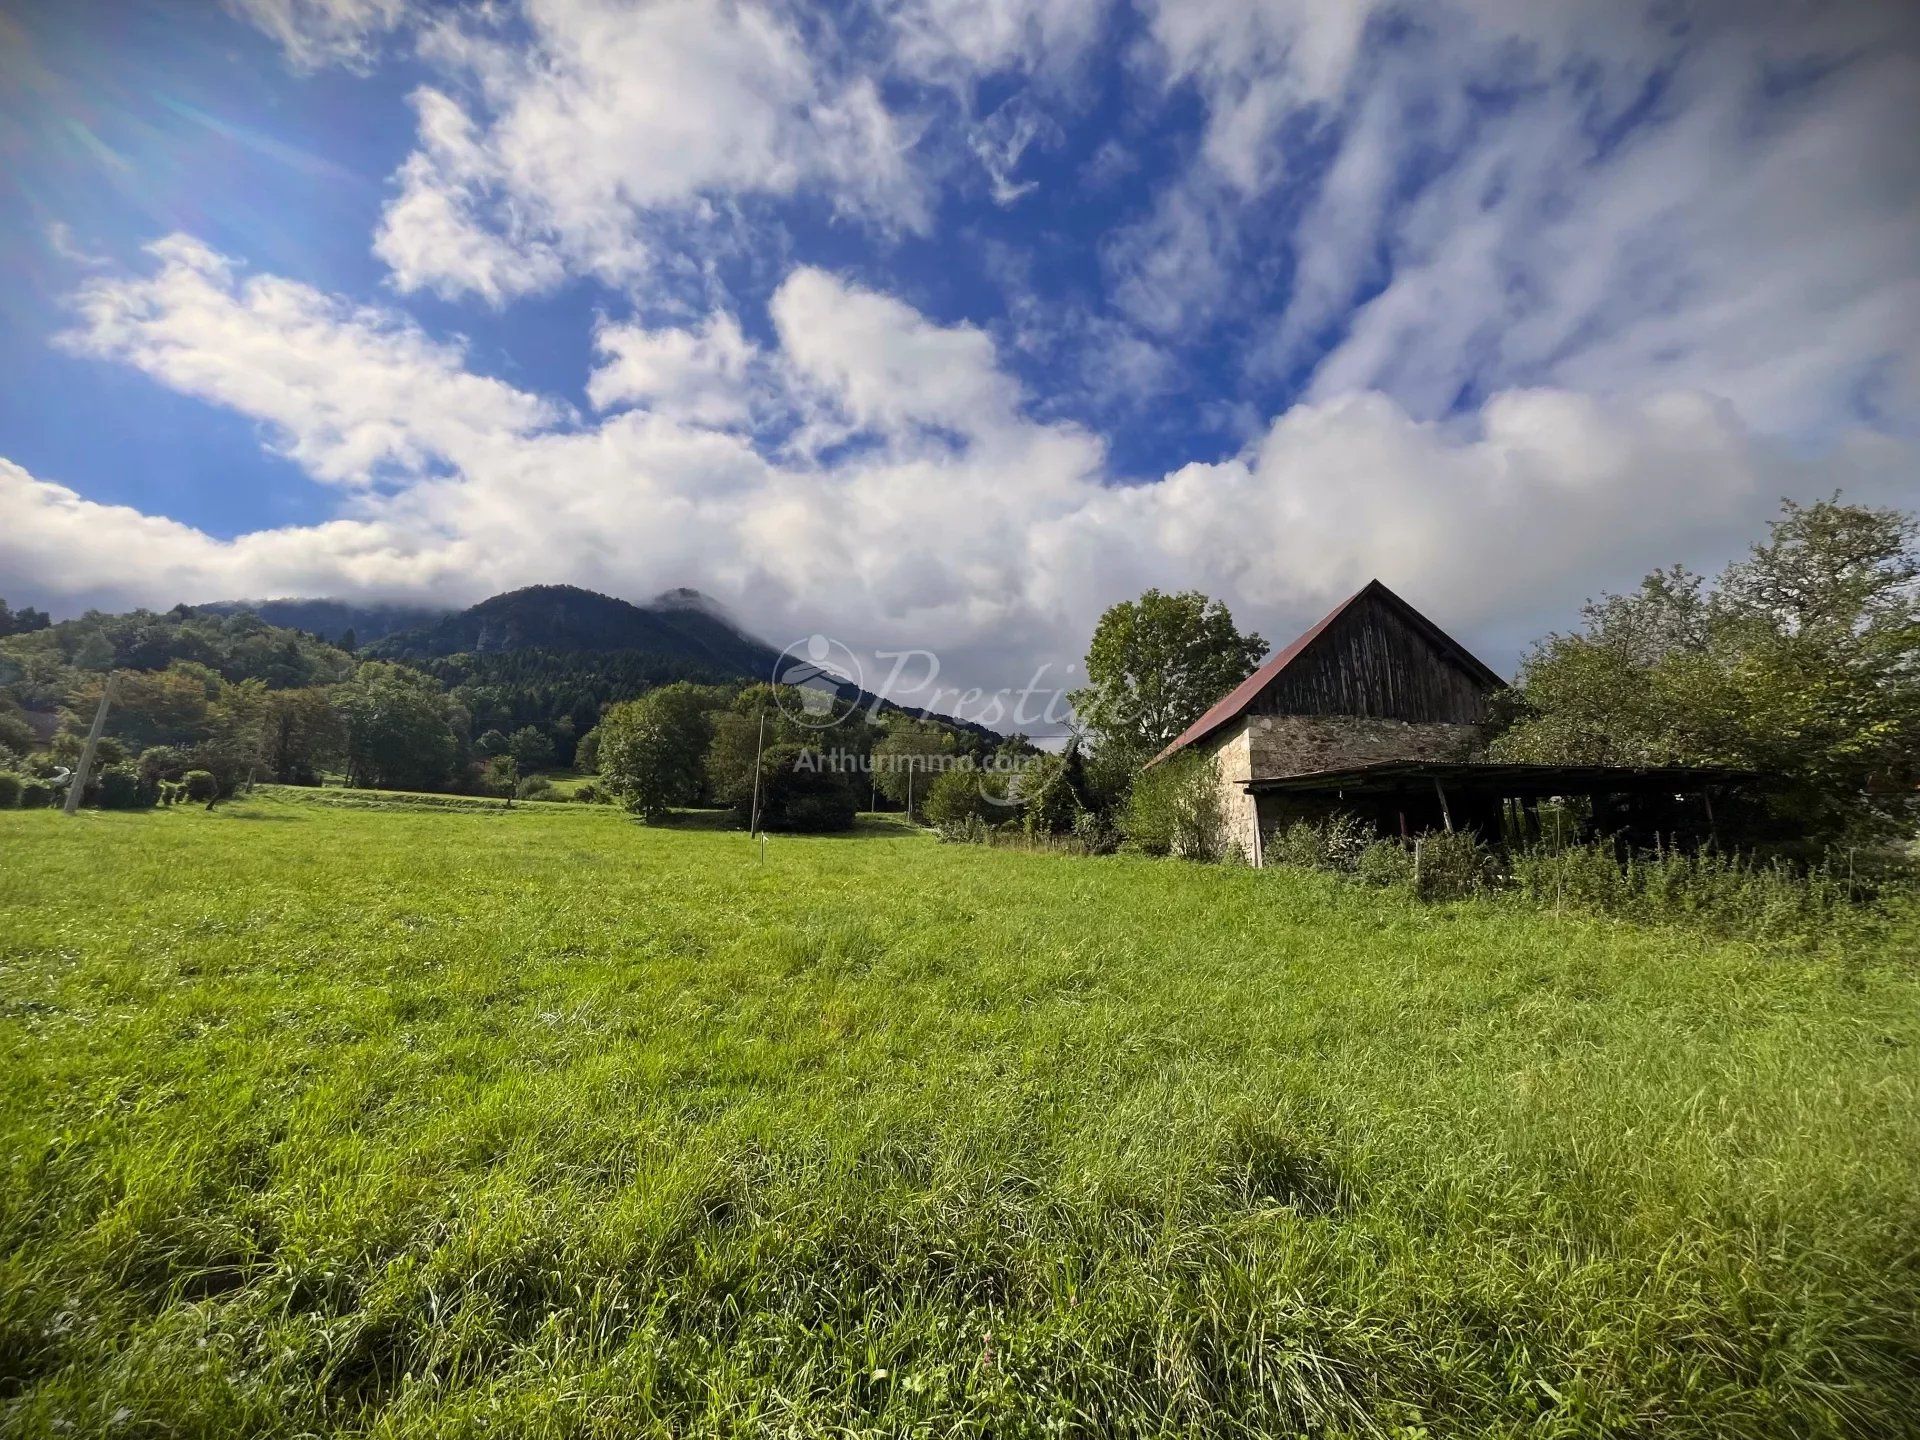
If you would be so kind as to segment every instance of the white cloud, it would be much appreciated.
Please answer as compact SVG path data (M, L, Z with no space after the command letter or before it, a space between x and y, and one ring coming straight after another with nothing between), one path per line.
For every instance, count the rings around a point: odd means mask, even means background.
M603 410L633 404L693 424L725 429L750 422L754 405L755 372L761 369L761 357L732 315L717 311L696 329L649 329L636 325L602 325L596 336L596 347L606 361L589 376L588 395L596 409Z
M372 59L382 38L400 26L409 9L408 0L222 0L228 9L280 43L294 69L310 71L332 63L358 68Z
M419 118L419 146L397 173L399 195L385 208L373 246L402 290L429 289L451 300L469 292L496 306L517 296L554 289L564 278L566 269L554 246L532 231L513 206L497 206L496 164L479 143L474 123L452 98L425 86L411 97ZM507 233L490 228L482 213L495 217Z
M434 88L418 95L421 143L399 172L399 192L384 215L375 247L402 288L475 293L492 301L552 287L567 270L622 287L647 276L653 257L648 231L657 222L698 225L713 219L715 205L740 197L821 194L839 211L885 227L921 228L927 223L927 200L906 156L915 136L890 114L873 80L812 49L784 8L749 1L659 0L639 8L609 0L525 0L526 44L507 44L467 16L448 19L425 33L423 52L477 93L469 109Z
M299 462L329 480L391 464L396 484L351 498L347 519L220 540L162 517L91 503L59 485L0 464L0 572L37 603L169 603L253 594L397 595L465 602L514 585L563 579L634 597L686 583L713 593L775 642L821 628L860 646L931 646L962 683L1018 686L1039 662L1077 659L1101 607L1151 584L1205 588L1277 642L1376 573L1467 639L1503 648L1566 618L1580 597L1676 558L1715 563L1753 537L1781 494L1812 495L1840 486L1868 500L1900 496L1917 457L1910 443L1854 433L1807 455L1759 435L1729 403L1689 392L1605 400L1552 388L1504 392L1452 425L1420 420L1383 394L1332 396L1277 415L1242 456L1115 486L1098 439L1074 425L1037 421L983 331L934 323L904 303L814 268L793 271L771 302L777 347L758 353L725 314L683 332L606 326L597 400L626 407L589 422L460 368L458 353L399 321L266 276L240 284L220 257L178 239L162 247L155 277L97 282L86 305L92 349L269 425ZM830 413L856 443L810 456L783 443L781 428Z
M1012 70L1055 76L1072 71L1097 40L1109 10L1108 0L898 0L880 7L894 30L894 62L908 74L969 89L981 76Z
M403 316L345 304L303 284L264 274L242 280L232 262L196 241L177 234L148 248L157 265L149 276L107 275L89 282L76 297L80 323L60 339L78 353L126 362L170 387L248 415L269 427L276 447L323 481L356 488L445 466L459 467L497 437L528 433L560 419L563 408L466 369L459 347L432 340Z
M1106 254L1117 302L1160 334L1189 334L1250 311L1248 252L1291 260L1279 316L1256 330L1255 371L1280 376L1317 361L1310 399L1380 389L1423 417L1515 387L1558 386L1615 396L1698 389L1730 399L1749 423L1787 433L1831 433L1863 417L1910 428L1920 392L1920 155L1907 139L1920 119L1920 11L1870 3L1656 6L1455 0L1413 9L1383 0L1348 6L1161 0L1149 15L1159 74L1198 93L1208 116L1197 162L1162 192L1150 217L1113 237Z
M770 309L786 361L800 383L817 389L859 428L890 433L929 427L980 440L1002 435L1012 426L1019 397L1018 387L999 370L991 337L970 326L938 327L895 298L849 286L824 271L803 267L788 277L773 297Z

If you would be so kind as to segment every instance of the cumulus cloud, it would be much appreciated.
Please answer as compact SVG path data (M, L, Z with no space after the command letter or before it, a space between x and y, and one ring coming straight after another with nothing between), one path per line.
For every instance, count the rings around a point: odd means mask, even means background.
M477 450L503 436L521 435L555 422L564 408L467 369L460 346L431 339L412 322L394 312L350 305L304 285L266 274L243 279L237 264L193 239L177 234L148 247L155 264L151 274L102 276L85 285L75 300L80 322L60 340L77 353L125 362L173 389L229 408L267 425L273 446L321 480L354 488L468 463Z
M486 25L486 12L443 19L424 34L422 52L475 95L470 107L433 87L418 94L419 144L402 167L374 245L403 290L429 288L449 296L470 291L492 301L552 288L569 271L625 287L648 275L654 256L647 234L654 223L699 224L720 204L744 197L819 194L840 212L888 228L920 229L928 222L927 197L906 156L914 136L889 110L875 81L810 45L786 7L749 1L659 0L640 8L610 0L525 0L525 43L510 43Z
M746 424L752 416L756 375L762 368L762 357L731 314L716 311L695 329L673 328L650 329L634 324L602 325L596 336L596 347L605 360L590 376L587 394L597 410L633 405L692 424L723 428Z
M593 387L602 416L587 419L462 368L459 352L402 321L268 276L241 281L227 261L186 240L159 246L153 275L99 280L85 294L83 344L263 423L285 451L321 478L341 480L387 466L393 483L352 496L336 521L217 539L166 518L88 502L51 478L0 465L0 570L25 591L57 603L167 604L249 594L391 595L469 602L499 588L563 578L633 597L688 583L714 594L776 643L823 628L858 646L935 648L956 684L1017 687L1044 661L1062 679L1102 607L1150 585L1201 587L1228 600L1241 620L1279 640L1375 573L1499 659L1587 593L1677 558L1716 562L1753 534L1783 494L1897 495L1912 473L1914 446L1882 435L1847 434L1810 455L1758 434L1729 402L1690 392L1604 399L1553 388L1507 390L1447 424L1421 419L1385 394L1339 395L1297 405L1274 417L1243 454L1117 485L1098 438L1076 425L1039 419L984 331L934 322L900 300L812 267L792 271L770 302L773 344L761 352L724 313L682 331L606 325ZM848 444L795 448L790 431L827 414Z

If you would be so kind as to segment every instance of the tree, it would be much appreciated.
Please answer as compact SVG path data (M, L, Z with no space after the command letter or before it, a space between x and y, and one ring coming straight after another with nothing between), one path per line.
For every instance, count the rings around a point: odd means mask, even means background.
M1097 624L1086 659L1087 684L1068 696L1077 715L1103 749L1116 750L1135 767L1151 758L1217 700L1254 671L1267 648L1258 634L1238 632L1227 606L1194 590L1171 595L1151 588L1138 599L1110 606Z
M107 730L136 752L152 745L185 745L206 738L210 703L220 694L224 684L215 672L192 662L178 662L161 671L124 670L116 674ZM86 672L68 697L75 724L84 729L94 715L106 677L103 673Z
M1090 808L1085 801L1086 778L1077 740L1071 740L1062 754L1041 756L1023 773L1020 790L1023 828L1031 835L1065 834L1073 830L1079 816Z
M1911 835L1920 776L1920 529L1901 512L1846 505L1836 497L1806 507L1789 502L1747 559L1727 568L1712 587L1679 569L1651 574L1632 595L1605 597L1584 607L1582 631L1547 636L1524 660L1507 730L1495 742L1499 758L1572 762L1721 764L1754 769L1778 781L1772 811L1816 841Z
M447 783L461 752L454 707L433 680L396 664L372 661L361 664L352 681L340 688L336 702L346 730L346 761L349 784L360 787L432 790Z
M608 707L598 727L597 762L606 786L636 813L651 822L662 818L670 808L699 800L706 778L706 759L715 728L710 713L711 694L702 687L680 683L659 688L635 700Z
M576 745L574 763L575 769L583 773L598 773L598 761L599 735L597 725L581 736Z
M498 728L489 728L475 742L475 749L482 755L489 758L509 753L509 737Z
M820 752L799 744L785 743L770 747L764 752L760 774L759 821L762 830L823 833L852 827L858 810L855 795L847 780L822 766Z
M321 772L342 762L347 748L347 728L329 690L318 687L270 692L266 706L264 757L266 768L280 783L317 784Z
M524 772L550 767L554 758L554 747L550 737L531 725L519 729L509 738L508 749Z
M888 719L884 733L872 748L871 759L874 786L891 801L905 808L910 796L917 811L930 793L935 778L949 768L958 749L953 734L937 724L896 714Z
M990 825L997 825L1018 813L1007 797L1006 777L995 772L955 767L937 775L929 786L924 803L924 815L934 825L960 823L971 817Z
M0 638L17 634L26 634L47 628L50 624L50 617L47 612L29 607L23 607L17 611L11 610L4 599L0 599Z
M491 757L487 762L481 775L481 784L486 793L501 796L512 796L516 793L520 780L517 761L509 754L499 754Z

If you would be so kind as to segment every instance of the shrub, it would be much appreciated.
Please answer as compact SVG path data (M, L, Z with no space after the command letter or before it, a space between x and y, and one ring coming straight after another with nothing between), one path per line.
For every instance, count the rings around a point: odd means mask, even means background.
M759 818L761 828L777 831L820 832L850 829L857 815L855 797L841 777L824 769L817 753L798 745L786 744L769 747L763 755L760 775Z
M201 769L194 769L186 772L182 778L186 800L203 803L214 801L218 797L219 789L218 781L211 771Z
M1357 870L1361 857L1373 842L1374 831L1365 822L1350 814L1338 813L1317 821L1298 821L1274 832L1264 847L1267 863L1352 874Z
M1353 868L1354 877L1363 883L1383 888L1392 888L1411 884L1414 870L1413 853L1409 846L1397 840L1379 840L1365 846L1359 853Z
M20 807L28 809L46 808L54 804L58 793L52 784L43 779L26 775L22 780L19 802Z
M525 800L551 799L555 788L550 778L544 775L532 775L524 778L519 781L515 791L516 797Z
M1219 860L1227 849L1225 822L1214 765L1208 756L1187 752L1142 772L1135 780L1120 824L1121 830L1130 846L1150 855L1178 855L1198 860Z
M594 782L588 782L581 785L573 792L572 799L576 802L589 804L600 803L606 798Z
M970 768L955 767L943 771L932 782L921 809L927 821L937 828L944 823L958 823L973 817L989 826L1012 816L1014 812L1006 802L1006 786L1003 776Z
M25 781L20 775L7 771L0 771L0 809L17 808L20 804Z
M1497 873L1492 850L1470 831L1427 833L1417 841L1414 857L1414 879L1416 895L1425 900L1446 900L1463 898L1490 887Z
M1082 810L1075 816L1072 833L1089 855L1109 855L1119 850L1123 838L1118 828L1107 818L1092 810Z
M151 803L155 791L142 784L137 768L132 765L123 764L108 767L99 774L96 803L100 808L117 810L138 808Z
M979 815L969 813L956 820L936 820L933 825L937 840L946 843L964 843L983 844L988 843L992 831Z

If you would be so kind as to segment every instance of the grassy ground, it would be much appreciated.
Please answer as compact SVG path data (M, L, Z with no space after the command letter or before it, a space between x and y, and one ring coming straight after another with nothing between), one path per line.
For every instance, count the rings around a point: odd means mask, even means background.
M48 1435L1253 1434L1914 1434L1920 1398L1920 979L1898 954L1834 963L1481 903L1423 908L1315 877L947 847L883 826L844 839L774 839L761 866L737 833L641 829L604 806L355 810L271 795L210 812L0 816L0 1431Z

